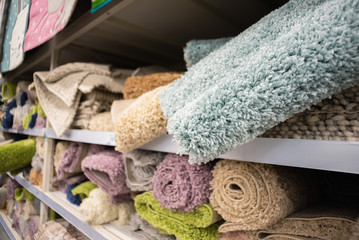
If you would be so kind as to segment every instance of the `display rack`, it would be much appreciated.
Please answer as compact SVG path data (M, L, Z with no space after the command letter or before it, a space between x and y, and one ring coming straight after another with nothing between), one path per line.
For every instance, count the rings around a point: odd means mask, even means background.
M21 240L21 238L17 232L12 227L12 225L9 218L2 212L0 210L0 222L7 234L11 240Z
M31 136L35 136L44 137L45 135L45 128L41 129L7 129L0 127L0 131L2 132L13 133L26 135Z

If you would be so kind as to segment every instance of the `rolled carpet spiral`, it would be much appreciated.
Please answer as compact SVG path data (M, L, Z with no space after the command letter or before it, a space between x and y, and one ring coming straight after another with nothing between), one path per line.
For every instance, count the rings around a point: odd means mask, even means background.
M131 191L148 191L152 190L152 179L154 174L156 170L156 166L163 160L166 154L165 153L143 150L136 149L129 152L123 154L123 158L124 162L126 177L126 183L128 187L129 187Z
M167 133L166 125L167 121L163 114L159 104L158 95L160 91L166 88L164 85L142 95L137 99L119 115L113 116L115 131L116 150L122 152L127 152L137 148L163 134Z
M86 157L82 162L82 170L89 180L95 184L107 193L111 195L127 194L131 191L126 185L126 179L123 161L121 153L114 151L107 150L109 151L98 152L100 153L92 155Z
M36 143L35 139L27 139L4 145L0 145L0 173L4 173L10 171L16 170L27 166L31 164L32 158L36 151Z
M146 75L140 76L132 76L127 78L124 86L123 91L124 99L131 99L136 98L147 92L151 91L156 88L162 86L166 85L170 83L179 78L182 74L183 73L171 72L163 72L161 73L154 73Z
M134 232L134 234L145 239L168 240L174 240L176 239L173 235L161 234L159 230L151 226L147 221L142 218L136 213L131 216L129 223Z
M188 156L181 156L176 154L168 153L162 163L158 165L153 178L153 196L159 201L160 205L172 211L187 212L192 211L204 203L208 203L210 194L210 182L212 179L212 174L213 164L191 165L188 162Z
M82 160L86 157L88 153L89 145L87 144L76 142L71 142L69 146L64 153L56 171L56 173L58 180L63 180L72 176L78 175L81 171L81 164Z
M213 179L211 183L212 192L210 196L210 202L214 208L227 222L220 226L219 231L224 232L239 230L256 230L265 228L275 223L296 211L313 203L319 200L321 196L320 191L320 184L315 172L310 171L297 168L284 167L265 164L244 162L229 160L220 160L215 166L213 172Z
M135 197L135 206L137 213L154 227L160 230L161 233L173 235L182 240L204 240L202 239L211 240L218 239L219 234L218 229L219 224L215 223L221 219L209 204L204 204L202 205L192 212L178 213L180 212L173 212L161 206L157 200L153 197L152 192L146 192Z

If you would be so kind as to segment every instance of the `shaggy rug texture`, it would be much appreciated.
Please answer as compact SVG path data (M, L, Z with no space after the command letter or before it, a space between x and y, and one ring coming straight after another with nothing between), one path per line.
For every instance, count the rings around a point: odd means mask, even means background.
M359 0L333 0L313 1L293 0L274 11L191 67L184 75L159 94L160 103L164 114L168 119L167 129L180 147L180 152L189 154L191 163L207 162L243 143L248 142L272 127L328 97L352 86L359 80L359 18Z
M40 172L36 171L33 167L30 171L29 180L30 183L34 185L39 186L41 189L42 187L43 175L41 171Z
M111 115L111 112L107 111L109 112L98 113L92 117L90 121L89 122L88 129L92 131L107 131L114 132L114 126Z
M104 151L97 154L91 155L85 158L82 162L82 169L84 173L90 181L98 185L98 187L107 193L113 196L118 195L129 194L130 190L127 186L122 154L118 152L112 151Z
M29 222L29 233L31 240L34 240L35 239L34 236L38 231L40 224L40 217L38 216L31 216Z
M182 240L201 240L205 239L212 240L218 239L219 234L218 231L218 225L217 221L221 219L209 204L204 204L192 212L188 212L182 213L178 212L174 212L162 207L159 203L153 196L151 192L146 192L135 197L135 206L137 213L154 227L160 230L161 233L173 235Z
M35 196L26 189L21 187L17 188L16 187L14 197L16 201L20 202L21 201L30 201L30 202L35 200Z
M9 178L7 181L6 187L7 189L7 199L14 199L15 195L15 190L18 188L22 187L15 179Z
M31 165L33 169L37 172L41 172L43 165L44 160L37 154L39 153L35 153L35 154L32 159Z
M83 200L80 206L80 212L82 217L87 223L95 225L107 223L117 219L119 211L118 210L118 206L110 203L110 196L106 193L100 188L96 188L91 191L88 198Z
M86 198L89 197L90 192L94 189L98 187L98 186L90 181L86 181L78 185L74 188L71 191L73 195L79 195L82 201Z
M33 236L37 240L88 240L88 238L84 235L72 225L66 221L67 220L60 218L62 219L53 220L46 222L40 226L38 232Z
M35 139L27 139L4 145L0 145L0 173L3 173L23 168L31 164L32 158L36 151L36 143Z
M133 201L126 201L128 202L124 202L117 205L118 209L118 219L112 223L119 226L126 225L129 223L131 216L135 214L136 212Z
M167 133L166 125L167 121L163 114L159 104L158 95L160 91L166 88L164 85L142 95L119 115L115 116L114 122L115 132L116 150L122 152L127 152L137 148L163 134Z
M56 175L58 180L63 180L68 178L79 174L82 172L81 167L81 163L83 160L88 154L89 145L87 144L76 142L71 142L69 146L64 153L56 171Z
M36 92L41 105L56 134L59 136L63 134L66 129L68 129L73 121L79 106L80 99L82 94L87 94L100 87L114 93L121 93L125 79L132 74L127 70L111 72L109 66L86 63L69 63L56 68L50 72L34 72L34 80L36 88Z
M212 174L213 164L191 165L188 162L188 156L181 156L176 154L168 153L162 163L158 165L153 178L153 195L159 202L161 206L172 211L187 212L191 212L201 205L209 202L210 190L210 182L212 179Z
M192 40L188 42L184 48L184 61L185 59L187 69L191 68L190 67L198 62L209 54L213 51L219 48L233 38L234 37L228 37L226 38L211 39L201 40Z
M123 158L125 167L126 179L126 183L128 187L132 191L148 191L152 190L152 179L154 174L156 170L156 166L163 160L166 154L165 153L143 150L136 149L123 154Z
M314 172L304 169L284 167L265 164L244 162L229 160L220 160L215 166L213 172L213 179L211 183L212 192L210 196L210 202L213 207L226 221L219 229L220 232L225 232L239 230L256 230L268 227L296 211L313 203L319 200L321 196L320 191L320 183Z
M55 148L54 161L54 165L56 172L57 170L59 165L64 154L70 143L71 142L63 141L58 141Z
M130 219L129 224L131 226L134 235L144 239L148 239L150 240L154 239L159 240L175 240L176 238L172 235L161 234L159 230L151 226L147 221L142 218L141 218L137 213L132 215Z
M78 186L78 185L82 183L79 182L78 183L72 184L70 184L68 185L65 193L66 193L66 198L69 202L78 206L81 204L82 200L79 194L73 194L72 190Z
M148 75L140 76L132 76L128 78L127 79L124 86L123 91L124 99L130 99L137 98L143 94L152 90L158 87L166 85L181 77L182 73L170 72L164 72L162 73L153 73Z

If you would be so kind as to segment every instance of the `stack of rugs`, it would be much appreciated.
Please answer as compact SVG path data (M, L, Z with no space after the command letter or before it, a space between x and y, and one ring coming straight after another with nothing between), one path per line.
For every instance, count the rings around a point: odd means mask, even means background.
M29 180L31 184L39 186L41 189L42 185L42 179L43 177L42 170L44 162L45 152L45 138L43 137L36 137L36 152L32 159L31 164L32 168L30 171Z
M1 101L3 102L1 120L1 124L3 128L24 129L41 128L45 127L46 120L46 116L42 109L41 105L38 102L36 94L32 87L30 83L21 81L15 85L6 81L2 86L2 97Z

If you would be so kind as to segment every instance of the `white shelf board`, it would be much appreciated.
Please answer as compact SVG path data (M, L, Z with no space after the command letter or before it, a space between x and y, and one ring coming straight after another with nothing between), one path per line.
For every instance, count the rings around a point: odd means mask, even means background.
M93 144L105 145L112 146L116 146L115 141L115 133L113 132L99 131L95 131L76 129L67 130L62 136L57 136L54 131L53 129L46 129L46 136L49 138L71 141L81 142Z
M20 134L34 136L44 137L45 135L45 128L39 129L6 129L1 127L0 130L0 131L4 132Z
M33 194L44 203L51 208L69 222L77 228L89 238L95 240L104 240L108 239L113 240L140 240L140 238L136 238L136 235L131 231L129 226L116 226L111 224L101 225L89 225L83 221L82 221L80 212L79 207L67 201L65 193L60 192L44 192L38 187L31 184L19 175L14 177L20 184Z
M0 212L0 223L3 227L7 234L11 240L21 240L21 238L18 233L17 233L15 229L12 228L12 225L9 218L1 211Z

